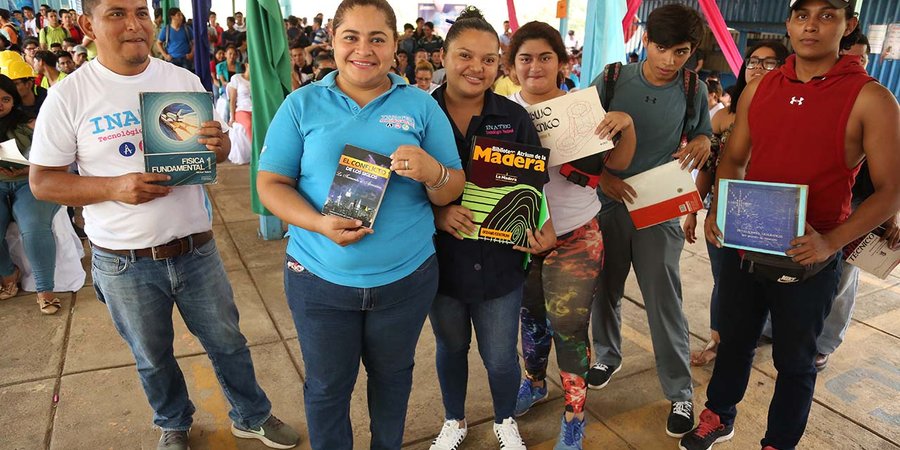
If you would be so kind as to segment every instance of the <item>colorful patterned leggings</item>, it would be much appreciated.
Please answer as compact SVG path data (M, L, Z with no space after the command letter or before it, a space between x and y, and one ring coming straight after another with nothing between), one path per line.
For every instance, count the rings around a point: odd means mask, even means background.
M579 228L558 238L557 247L544 258L535 258L526 282L521 317L523 354L525 361L526 376L533 381L543 380L546 375L547 360L551 345L551 335L556 344L558 363L564 391L567 411L581 413L584 409L586 394L586 378L591 360L589 332L591 306L603 260L603 242L597 218Z

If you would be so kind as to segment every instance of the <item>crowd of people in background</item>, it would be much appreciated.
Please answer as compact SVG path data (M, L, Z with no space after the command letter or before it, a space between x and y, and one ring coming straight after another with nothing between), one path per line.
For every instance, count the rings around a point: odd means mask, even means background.
M777 379L763 449L794 449L806 426L817 372L825 368L849 324L859 272L839 259L840 248L879 225L892 247L900 242L900 185L893 174L900 168L897 101L865 73L866 41L857 28L852 2L844 0L794 0L789 2L789 42L764 41L748 49L736 85L725 89L715 72L694 85L706 57L697 50L705 32L702 16L689 7L670 3L649 13L640 55L631 54L589 83L581 83L582 42L539 20L497 32L477 8L467 7L442 37L424 17L400 27L387 0L343 0L333 17L285 18L293 89L269 124L256 182L262 204L290 225L284 269L285 292L298 333L305 369L304 400L309 440L313 449L338 450L352 448L349 404L361 362L367 371L372 449L397 449L402 445L416 346L425 320L432 322L444 421L430 449L457 450L468 434L465 410L472 330L487 374L494 414L493 431L501 449L525 449L515 420L547 397L547 365L554 345L564 395L555 450L583 450L589 389L604 389L623 366L621 302L628 273L633 269L644 299L662 394L670 404L664 430L684 450L705 450L734 436L733 426L760 334L772 338ZM178 8L150 11L142 0L85 0L83 17L73 10L0 10L0 132L34 162L32 167L0 167L0 232L15 219L34 275L40 312L53 315L62 305L54 293L54 242L51 221L64 204L86 207L95 287L132 352L157 425L163 430L159 450L187 450L194 408L171 349L173 304L206 348L231 406L232 434L288 449L300 440L298 433L271 414L271 403L258 384L205 208L201 186L162 187L165 175L144 173L126 143L99 141L83 126L100 116L137 110L137 89L203 91L192 71L197 52L208 52L218 119L201 124L202 143L222 161L238 141L252 142L252 102L246 18L238 11L221 26L214 11L207 17L208 42L193 42L192 25ZM527 247L461 238L474 229L472 212L460 202L473 140L495 129L520 144L541 145L525 107L595 86L608 115L593 125L596 139L612 139L616 146L578 182L551 167L543 188L551 219L528 233ZM810 184L810 226L786 254L796 265L815 269L803 283L787 286L749 274L736 250L721 248L716 222L715 179L742 178ZM696 184L709 209L701 236L707 238L713 281L709 343L691 353L681 287L680 260L685 241L697 241L697 215L636 230L626 207L637 195L626 179L674 160L697 172ZM379 212L378 233L355 220L320 214L339 156L348 142L389 155L394 176ZM715 362L706 405L696 424L691 366ZM21 273L0 242L0 301L17 295ZM175 287L166 260L203 282L185 291ZM790 89L802 89L802 98L829 97L814 112L795 109ZM98 81L130 96L93 95ZM192 206L183 218L168 217L179 204ZM162 286L148 294L140 286L151 281ZM127 22L109 18L109 10L129 17ZM842 141L827 133L838 124ZM782 132L778 122L799 124ZM516 353L521 343L524 372Z

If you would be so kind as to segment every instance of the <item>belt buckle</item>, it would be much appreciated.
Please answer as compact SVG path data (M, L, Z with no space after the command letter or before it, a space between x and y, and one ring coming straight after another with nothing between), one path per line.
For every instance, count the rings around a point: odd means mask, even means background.
M164 257L159 257L158 252L158 250L159 246L150 247L152 259L155 261L167 259Z

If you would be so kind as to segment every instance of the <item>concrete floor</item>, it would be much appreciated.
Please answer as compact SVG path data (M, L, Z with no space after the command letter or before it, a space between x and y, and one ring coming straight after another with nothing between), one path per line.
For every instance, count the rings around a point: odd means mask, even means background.
M89 280L83 289L65 297L63 307L56 316L41 316L33 294L22 294L0 304L0 449L154 449L160 433L152 428L151 412L139 384L131 354L114 329L104 305L98 302ZM800 448L821 449L900 449L900 270L885 281L862 274L855 316L844 343L820 375L809 424ZM214 231L241 314L241 327L250 344L261 385L269 395L279 418L303 431L305 421L302 394L303 370L296 334L283 293L281 266L286 242L257 239L257 219L249 210L247 166L220 165L220 183L209 188L214 204ZM675 449L676 441L663 433L669 404L663 399L654 368L654 359L641 296L632 276L628 283L623 308L624 366L605 390L589 392L587 449ZM192 449L263 449L261 443L234 439L229 432L228 406L202 349L176 315L175 349L197 409L191 439ZM419 345L404 448L426 449L442 424L442 410L434 365L435 341L427 321ZM764 433L767 405L775 385L770 346L761 348L736 426L736 438L716 449L754 449ZM704 244L687 245L681 265L686 313L691 323L693 348L701 347L707 335L711 280ZM491 428L492 410L483 366L473 350L467 415L471 428L463 449L497 449ZM551 364L551 397L519 420L521 434L531 449L552 449L563 404L555 362ZM351 410L357 448L368 448L365 382L361 373ZM694 369L698 412L701 407L712 368Z

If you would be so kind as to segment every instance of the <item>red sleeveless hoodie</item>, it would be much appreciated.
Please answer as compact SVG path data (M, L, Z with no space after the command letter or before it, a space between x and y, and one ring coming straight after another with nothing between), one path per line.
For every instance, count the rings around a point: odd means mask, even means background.
M746 176L747 180L809 185L808 197L807 222L819 233L827 233L845 221L850 214L851 189L859 167L847 169L845 159L845 136L849 116L858 95L863 86L874 79L865 72L859 56L845 55L825 75L816 77L805 83L796 78L796 55L790 55L780 69L769 73L761 81L750 106L748 116L752 146L750 161Z

